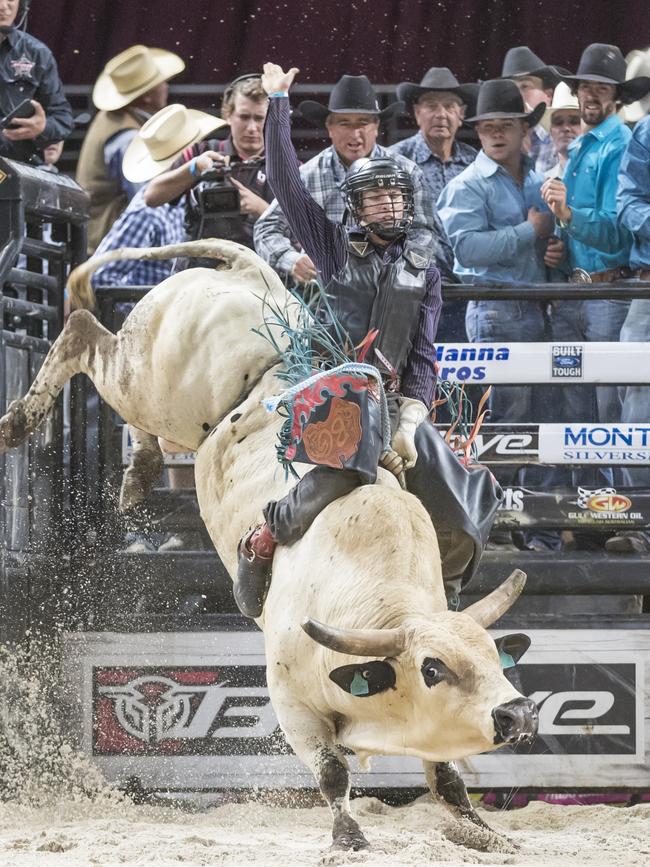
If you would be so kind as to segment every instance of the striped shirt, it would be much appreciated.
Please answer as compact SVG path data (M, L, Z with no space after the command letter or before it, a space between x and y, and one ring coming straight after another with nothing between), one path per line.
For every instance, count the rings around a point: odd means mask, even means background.
M454 280L451 268L453 264L453 253L436 209L434 198L419 166L400 154L393 154L386 148L376 145L369 156L374 157L386 156L394 158L413 180L415 217L410 235L412 241L420 247L428 250L443 274ZM302 165L300 169L304 184L311 195L322 208L329 219L342 223L346 208L341 189L349 167L344 165L334 148L330 146ZM285 214L276 199L255 224L254 235L255 250L270 266L283 275L290 274L296 262L302 254L296 250L291 241L291 231Z
M291 141L288 97L274 97L270 101L265 128L266 161L269 181L291 229L315 264L322 284L326 286L333 276L345 266L348 255L348 228L330 218L308 190L301 175L299 162ZM436 358L435 337L442 304L439 270L433 265L429 265L426 276L426 291L422 302L419 324L402 379L402 392L405 396L420 399L428 408L432 404L436 382L435 364ZM386 265L395 262L403 252L403 243L398 241L376 251ZM410 231L407 239L414 241Z

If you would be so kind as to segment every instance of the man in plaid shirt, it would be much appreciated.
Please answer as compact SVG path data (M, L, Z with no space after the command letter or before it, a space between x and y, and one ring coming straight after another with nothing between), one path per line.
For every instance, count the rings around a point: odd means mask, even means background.
M331 221L342 222L345 212L345 203L341 188L351 164L358 158L392 156L412 177L415 194L415 217L411 234L414 243L432 252L432 258L443 276L453 280L453 254L437 214L434 201L421 169L404 156L393 154L376 143L380 120L399 107L399 103L380 111L375 94L366 76L343 76L333 90L327 107L308 101L301 103L298 110L310 120L324 122L332 144L301 167L302 180L309 193ZM282 276L290 276L299 284L316 279L316 269L311 259L292 245L289 223L275 199L254 226L255 251Z
M121 247L158 247L182 242L185 236L184 229L184 209L182 204L167 204L154 208L148 207L144 200L144 190L140 189L100 243L94 254L96 256ZM124 260L110 263L97 270L91 279L94 286L105 285L155 286L171 274L173 261Z

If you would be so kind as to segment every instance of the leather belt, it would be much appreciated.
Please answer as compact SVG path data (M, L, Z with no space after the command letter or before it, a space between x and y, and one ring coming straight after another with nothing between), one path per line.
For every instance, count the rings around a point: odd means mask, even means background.
M616 268L611 269L601 272L590 273L582 269L578 268L573 271L571 275L571 282L588 284L589 283L612 282L617 280L628 279L634 276L632 270L626 266L621 266Z

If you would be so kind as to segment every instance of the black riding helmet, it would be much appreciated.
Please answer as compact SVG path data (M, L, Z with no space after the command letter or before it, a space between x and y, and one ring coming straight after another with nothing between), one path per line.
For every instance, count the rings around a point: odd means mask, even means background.
M406 232L412 223L414 214L414 190L411 176L392 157L363 158L354 162L350 168L342 188L348 210L354 222L361 227L385 240L395 240ZM373 190L388 190L399 191L402 195L393 197L392 217L386 218L385 204L378 204L377 209L377 220L372 220L373 214L368 212L368 207L364 208L364 193Z

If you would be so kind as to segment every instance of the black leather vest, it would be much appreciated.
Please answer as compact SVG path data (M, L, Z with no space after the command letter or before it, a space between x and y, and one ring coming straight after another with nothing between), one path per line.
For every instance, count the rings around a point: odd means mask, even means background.
M380 252L361 235L351 234L348 241L348 258L342 269L333 277L324 290L332 311L343 331L347 333L351 347L357 346L371 330L377 329L379 333L365 359L369 363L376 365L382 373L390 373L375 352L376 347L401 378L418 326L421 306L426 290L426 271L429 264L429 254L424 250L409 245L395 263L383 264ZM330 332L335 335L329 313L323 305L317 311L317 318L329 327Z

